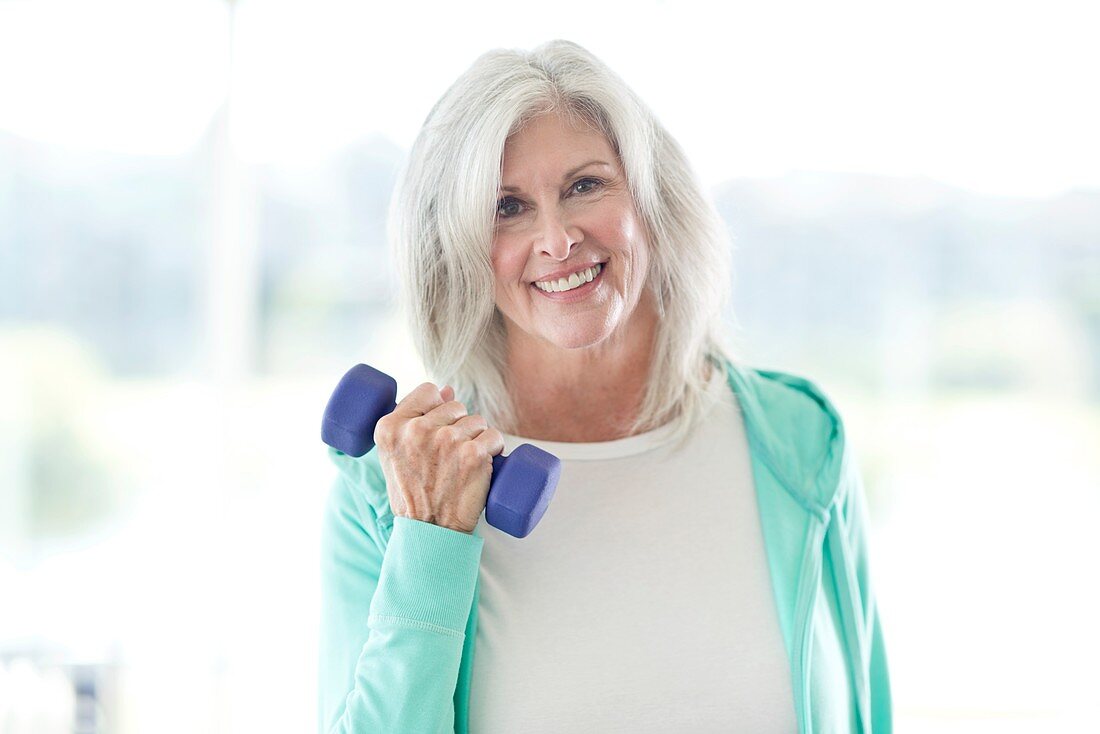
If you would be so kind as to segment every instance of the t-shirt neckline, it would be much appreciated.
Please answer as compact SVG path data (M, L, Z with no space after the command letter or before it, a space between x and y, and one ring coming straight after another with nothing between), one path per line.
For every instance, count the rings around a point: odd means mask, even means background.
M670 441L674 424L671 422L646 432L609 441L591 442L563 442L534 439L506 433L502 433L505 445L505 453L510 454L517 446L527 443L553 454L562 460L600 460L620 458L640 454L660 447ZM718 367L713 367L707 391L718 397L726 381L726 372Z

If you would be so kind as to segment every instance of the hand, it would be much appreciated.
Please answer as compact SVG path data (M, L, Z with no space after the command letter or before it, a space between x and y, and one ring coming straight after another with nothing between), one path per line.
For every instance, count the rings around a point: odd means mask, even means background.
M454 400L454 389L447 385L441 391L431 382L421 384L400 401L392 412L380 418L375 427L374 440L379 450L379 461L385 477L391 508L395 516L403 516L472 534L486 503L492 471L492 457L503 452L504 446L502 434L489 426L481 415L468 415L464 404Z

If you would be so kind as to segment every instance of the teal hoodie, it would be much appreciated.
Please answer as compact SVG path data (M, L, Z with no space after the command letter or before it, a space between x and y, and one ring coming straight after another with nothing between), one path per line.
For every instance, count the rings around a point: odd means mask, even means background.
M329 448L329 455L339 469L324 510L321 546L321 614L319 670L319 732L467 733L468 706L477 619L482 537L392 514L376 448L358 459ZM790 665L798 731L813 733L815 702L838 696L850 697L861 734L890 734L892 727L891 700L883 638L868 566L867 519L862 481L838 411L820 389L809 380L783 372L762 370L725 362L728 383L738 398L748 439L765 546L781 630ZM810 686L815 624L834 624L827 597L831 597L849 674L846 680L817 679L817 687Z

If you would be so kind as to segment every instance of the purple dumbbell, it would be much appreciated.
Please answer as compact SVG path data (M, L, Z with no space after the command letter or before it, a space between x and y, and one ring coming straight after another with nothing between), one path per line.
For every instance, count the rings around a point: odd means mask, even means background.
M492 473L485 512L489 524L517 538L526 537L542 518L555 491L560 474L560 460L553 455L530 444L521 444L509 456L497 455L492 458ZM322 441L344 454L359 458L374 447L373 436L377 420L396 409L397 384L392 377L365 364L357 364L347 372L336 387L325 409L322 427Z

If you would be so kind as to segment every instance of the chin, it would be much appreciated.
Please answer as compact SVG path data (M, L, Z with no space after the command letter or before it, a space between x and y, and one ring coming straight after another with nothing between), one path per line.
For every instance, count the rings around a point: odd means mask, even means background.
M562 349L582 349L598 345L606 340L609 335L601 329L598 333L592 332L573 331L556 335L546 340Z

